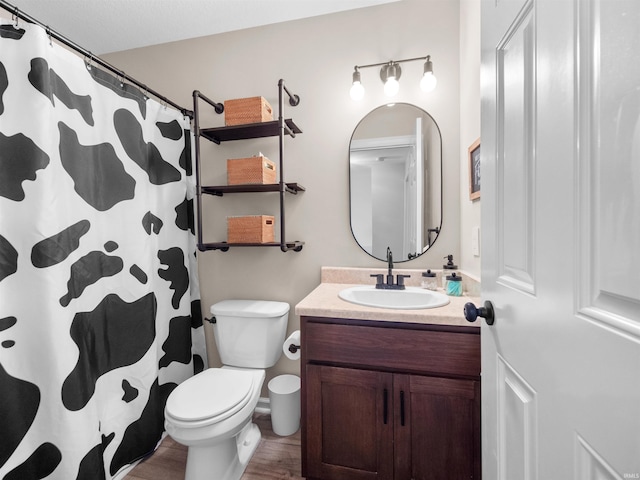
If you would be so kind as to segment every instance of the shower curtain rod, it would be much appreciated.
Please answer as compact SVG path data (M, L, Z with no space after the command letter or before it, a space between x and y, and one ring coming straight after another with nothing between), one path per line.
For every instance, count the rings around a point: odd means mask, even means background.
M177 109L187 116L193 119L193 112L175 103L169 99L148 87L119 69L94 55L89 51L85 49L31 16L21 11L15 6L4 0L0 0L0 7L4 9L15 17L34 24L38 25L44 29L50 37L71 48L82 55L91 62L93 62L116 74L119 78L124 79L142 89L145 93L150 94L169 105Z

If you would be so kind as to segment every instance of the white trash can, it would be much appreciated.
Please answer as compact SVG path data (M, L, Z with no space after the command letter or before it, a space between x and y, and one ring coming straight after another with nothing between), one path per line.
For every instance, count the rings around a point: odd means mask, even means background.
M271 419L273 431L278 435L283 436L291 435L299 429L300 423L300 393L301 387L300 376L286 374L277 376L269 381L268 385L271 413Z

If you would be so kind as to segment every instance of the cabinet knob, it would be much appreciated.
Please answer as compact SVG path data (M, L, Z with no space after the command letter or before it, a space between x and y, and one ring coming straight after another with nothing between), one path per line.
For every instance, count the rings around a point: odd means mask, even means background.
M490 301L485 301L483 307L477 308L473 303L469 302L464 305L464 315L467 321L471 322L475 322L477 317L481 317L485 318L487 325L493 325L495 321L495 313L493 305Z

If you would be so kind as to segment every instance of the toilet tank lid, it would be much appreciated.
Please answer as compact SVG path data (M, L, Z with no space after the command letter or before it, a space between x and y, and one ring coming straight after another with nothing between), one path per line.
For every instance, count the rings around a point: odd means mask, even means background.
M245 316L256 317L274 317L281 316L289 312L290 307L288 303L275 301L251 300L223 300L211 306L211 314L216 315Z

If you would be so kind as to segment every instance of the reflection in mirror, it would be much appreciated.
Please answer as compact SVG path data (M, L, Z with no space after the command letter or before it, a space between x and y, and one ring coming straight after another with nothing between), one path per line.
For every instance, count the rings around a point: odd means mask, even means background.
M378 259L386 261L387 248L392 249L394 261L408 261L427 251L439 235L442 219L442 146L440 130L432 117L425 111L413 105L401 103L378 107L363 118L354 130L350 145L350 206L351 228L355 239L364 251Z

